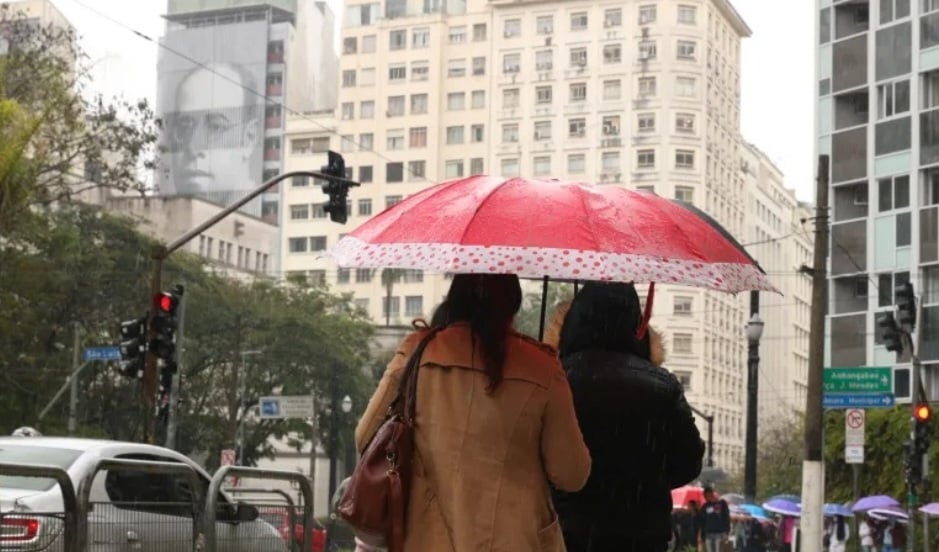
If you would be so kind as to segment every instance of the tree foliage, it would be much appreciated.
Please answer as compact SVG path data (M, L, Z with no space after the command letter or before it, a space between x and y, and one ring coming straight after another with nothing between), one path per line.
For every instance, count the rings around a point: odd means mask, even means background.
M521 333L538 338L541 315L542 294L539 286L539 291L526 293L523 299L522 306L515 319L515 328ZM547 307L545 316L547 325L551 320L558 306L572 299L574 294L574 287L572 283L567 283L550 281L548 284Z

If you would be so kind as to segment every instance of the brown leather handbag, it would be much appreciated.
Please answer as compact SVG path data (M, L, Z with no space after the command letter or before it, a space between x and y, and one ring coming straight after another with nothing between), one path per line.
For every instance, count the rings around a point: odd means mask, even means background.
M403 372L397 396L389 409L389 414L363 452L338 505L339 515L356 530L371 537L384 537L390 552L402 552L404 543L405 517L410 486L412 459L414 451L414 423L416 407L416 392L420 359L426 346L437 332L432 329L421 341L412 354Z

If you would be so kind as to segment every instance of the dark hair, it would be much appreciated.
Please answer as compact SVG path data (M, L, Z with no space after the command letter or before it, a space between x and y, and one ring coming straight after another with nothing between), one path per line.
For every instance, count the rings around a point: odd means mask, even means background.
M485 372L489 380L488 391L493 392L503 380L503 366L506 355L506 341L515 315L521 307L522 293L517 275L501 274L458 274L454 277L445 300L438 308L432 320L432 327L445 326L455 322L469 322L472 334L472 347L475 352L477 338L479 340Z
M713 487L708 485L708 486L703 487L703 494L709 493L713 493L714 492L714 488Z
M635 288L632 284L587 282L574 298L562 326L559 345L559 354L561 358L583 350L593 349L631 353L648 360L651 356L648 331L641 339L636 337L636 332L642 321L642 308Z

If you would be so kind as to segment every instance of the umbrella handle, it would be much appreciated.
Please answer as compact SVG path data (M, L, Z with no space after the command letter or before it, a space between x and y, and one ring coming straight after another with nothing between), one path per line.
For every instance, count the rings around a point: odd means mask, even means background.
M650 282L647 295L642 320L636 332L636 337L638 340L642 340L647 332L649 322L651 317L654 298L654 292L655 282Z
M549 277L544 275L543 281L543 287L541 300L540 317L538 340L543 342L544 336L547 303Z

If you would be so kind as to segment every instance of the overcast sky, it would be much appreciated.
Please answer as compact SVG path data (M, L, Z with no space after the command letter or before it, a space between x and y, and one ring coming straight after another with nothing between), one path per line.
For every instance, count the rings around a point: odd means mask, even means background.
M787 0L785 9L780 9L779 3L766 0L731 0L753 31L753 36L744 41L742 76L742 131L744 138L764 151L784 172L787 186L795 189L801 199L814 200L813 122L814 76L814 0ZM162 33L162 14L166 5L164 0L52 0L78 29L94 68L95 87L108 94L122 94L130 98L146 97L152 100L155 95L157 45L125 29L123 25L155 39ZM339 15L340 0L329 0Z

